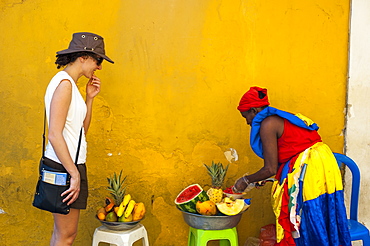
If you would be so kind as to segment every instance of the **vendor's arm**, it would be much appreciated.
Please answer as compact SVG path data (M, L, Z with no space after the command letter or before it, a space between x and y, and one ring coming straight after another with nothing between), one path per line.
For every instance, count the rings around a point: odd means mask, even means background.
M70 188L61 195L68 194L64 201L68 201L69 199L68 205L75 201L78 197L80 190L80 175L72 159L68 149L67 145L63 136L63 131L65 124L71 99L72 91L72 86L71 82L67 80L62 80L54 92L51 102L50 109L49 126L48 139L52 146L58 158L71 177L71 181Z
M251 183L260 181L268 178L276 174L278 166L278 153L277 140L282 134L284 130L284 120L277 116L270 116L265 119L261 124L260 133L262 143L264 159L264 166L260 170L255 173L248 175L237 180L235 186L240 191L245 189L247 185L245 181L247 180Z

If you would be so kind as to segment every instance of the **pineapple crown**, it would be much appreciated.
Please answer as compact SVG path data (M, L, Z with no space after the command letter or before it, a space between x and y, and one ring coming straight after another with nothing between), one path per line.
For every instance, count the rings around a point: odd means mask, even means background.
M222 187L226 174L227 170L228 170L229 164L224 168L223 164L221 163L214 163L214 161L211 162L213 163L209 166L208 167L205 163L204 165L207 169L208 173L211 177L212 181L212 186L215 187Z
M109 177L111 178L107 178L108 182L109 185L108 185L107 189L113 197L116 205L120 205L123 200L125 193L125 191L127 186L123 186L124 183L127 177L128 176L122 177L122 169L118 175L114 172L113 176Z

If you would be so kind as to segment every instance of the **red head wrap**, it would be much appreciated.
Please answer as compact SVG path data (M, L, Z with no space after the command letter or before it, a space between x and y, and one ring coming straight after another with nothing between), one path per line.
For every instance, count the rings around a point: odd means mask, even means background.
M251 87L250 90L245 93L241 99L238 107L237 108L240 112L244 112L249 110L250 108L254 107L256 108L270 105L267 94L267 89L258 87Z

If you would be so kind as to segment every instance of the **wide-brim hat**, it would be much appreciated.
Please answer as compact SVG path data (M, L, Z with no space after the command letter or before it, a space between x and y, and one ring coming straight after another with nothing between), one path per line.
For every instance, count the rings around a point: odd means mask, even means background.
M70 54L70 53L81 52L90 52L96 54L100 56L106 60L111 63L114 63L109 57L105 55L104 42L104 38L96 34L87 32L78 32L80 33L75 33L73 34L72 39L69 45L68 49L62 50L57 52L57 55Z

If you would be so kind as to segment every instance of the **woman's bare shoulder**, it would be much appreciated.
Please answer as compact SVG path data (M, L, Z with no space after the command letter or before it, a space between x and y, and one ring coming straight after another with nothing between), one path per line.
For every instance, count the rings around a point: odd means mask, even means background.
M278 137L280 137L282 134L284 130L284 119L276 115L272 115L264 119L261 124L261 131L260 129L261 134L272 134Z
M267 117L262 121L261 125L265 125L278 124L283 124L284 122L283 118L279 117L281 116L274 115L272 115Z

